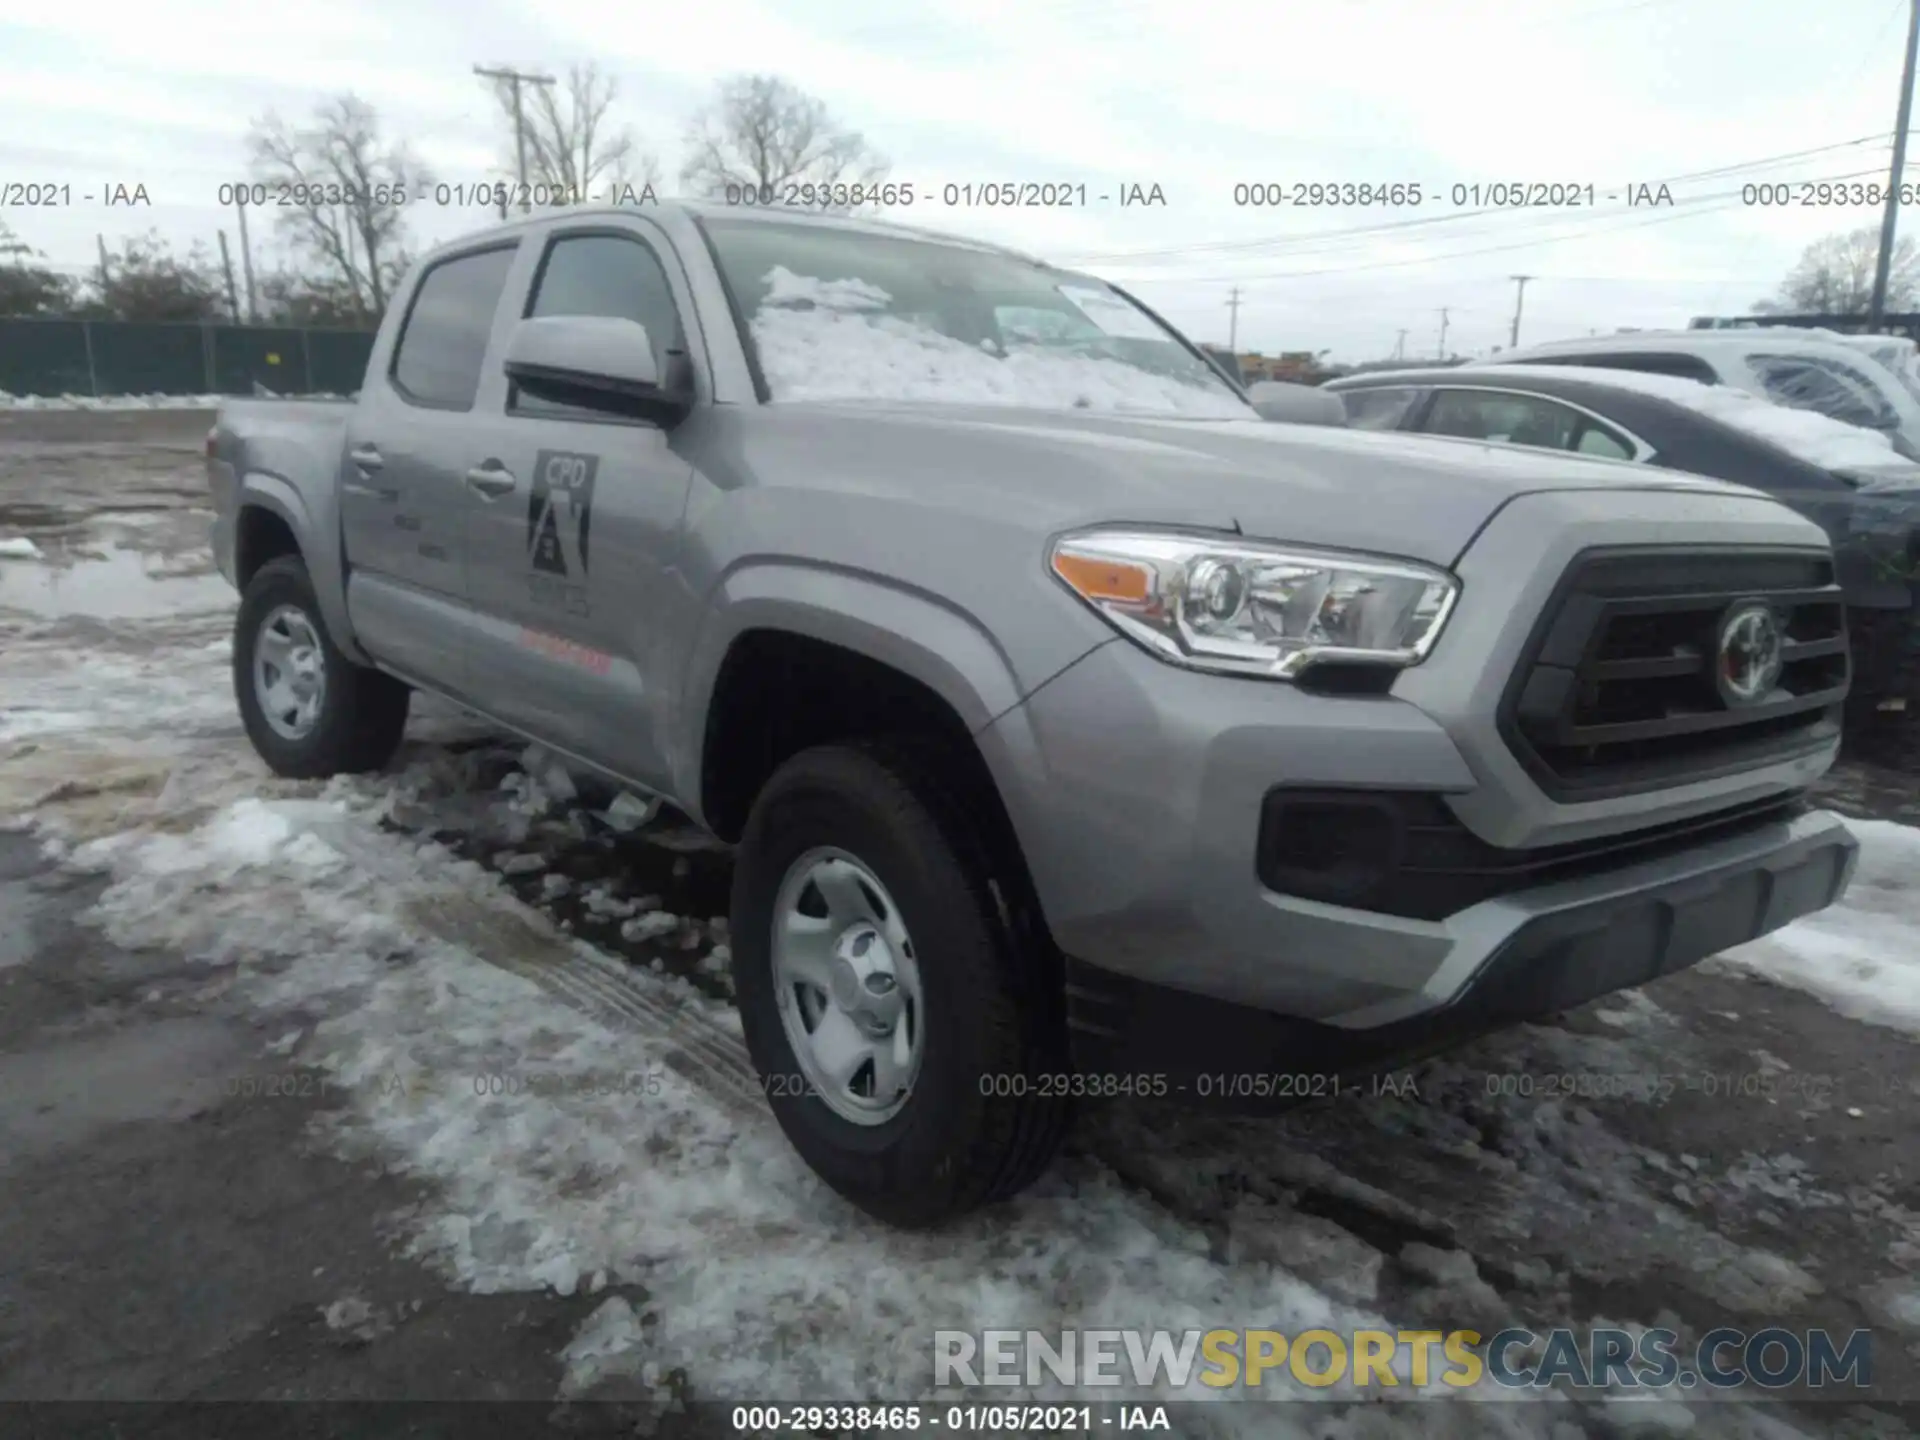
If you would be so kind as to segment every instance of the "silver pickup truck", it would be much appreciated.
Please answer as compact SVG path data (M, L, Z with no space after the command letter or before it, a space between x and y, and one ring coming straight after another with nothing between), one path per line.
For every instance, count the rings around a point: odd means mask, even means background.
M1046 1167L1076 1097L1128 1094L1234 1101L1314 1094L1320 1077L1407 1056L1662 975L1833 903L1852 875L1856 841L1803 795L1834 759L1849 662L1829 546L1815 525L1751 490L1597 460L1265 421L1203 352L1115 286L998 248L873 221L677 204L551 213L443 247L416 266L386 316L355 404L232 403L208 439L218 564L241 592L232 671L248 734L274 771L305 777L383 766L396 748L414 689L445 695L619 787L664 798L738 847L730 928L743 1032L779 1123L808 1163L853 1201L896 1225L927 1225L1018 1190Z

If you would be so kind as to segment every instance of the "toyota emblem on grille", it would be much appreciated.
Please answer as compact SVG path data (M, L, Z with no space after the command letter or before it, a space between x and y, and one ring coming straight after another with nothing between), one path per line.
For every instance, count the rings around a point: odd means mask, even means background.
M1719 627L1716 651L1715 674L1717 688L1724 701L1731 707L1748 707L1762 702L1778 684L1783 668L1783 637L1779 621L1769 605L1747 601L1730 609Z

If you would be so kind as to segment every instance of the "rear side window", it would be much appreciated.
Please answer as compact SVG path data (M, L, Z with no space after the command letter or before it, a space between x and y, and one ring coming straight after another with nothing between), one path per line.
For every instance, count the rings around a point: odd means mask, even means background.
M1579 433L1574 448L1578 453L1607 458L1625 460L1632 458L1632 449L1622 438L1596 424L1588 423Z
M516 249L511 245L454 257L436 264L423 275L409 309L390 371L396 388L412 403L439 409L469 410L474 402L495 317Z
M1539 397L1487 391L1442 389L1437 394L1425 426L1427 433L1552 449L1570 449L1585 417L1567 407Z
M1337 391L1346 409L1348 428L1377 431L1386 431L1399 429L1421 393L1417 388L1360 388Z
M1813 411L1847 423L1880 430L1898 429L1899 416L1871 378L1860 369L1826 357L1777 354L1757 354L1749 357L1748 365L1769 399L1780 405Z
M1423 429L1428 433L1565 451L1616 459L1632 459L1635 447L1626 436L1570 407L1544 397L1486 391L1444 389L1438 392Z

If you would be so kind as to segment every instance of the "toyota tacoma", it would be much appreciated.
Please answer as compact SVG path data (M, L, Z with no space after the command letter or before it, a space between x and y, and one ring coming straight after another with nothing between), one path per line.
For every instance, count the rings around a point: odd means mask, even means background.
M1835 902L1853 872L1856 840L1805 795L1834 759L1850 666L1831 550L1819 527L1753 490L1608 461L1261 420L1234 378L1147 307L1105 281L989 245L866 220L680 203L542 214L439 249L415 265L386 314L352 403L234 401L207 438L217 562L239 592L232 675L248 736L273 771L303 778L382 767L394 754L416 689L449 698L613 785L671 803L738 849L731 903L732 960L745 1041L785 1135L831 1186L890 1223L923 1227L1021 1189L1047 1166L1076 1095L1253 1093L1238 1077L1347 1073L1657 978Z

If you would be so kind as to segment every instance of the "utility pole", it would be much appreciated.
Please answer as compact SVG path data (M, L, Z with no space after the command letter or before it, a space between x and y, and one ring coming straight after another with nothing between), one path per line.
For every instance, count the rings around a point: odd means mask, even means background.
M246 215L246 206L243 199L236 202L241 253L242 269L246 295L247 308L246 319L248 324L258 324L255 284Z
M1917 53L1920 49L1920 0L1912 0L1893 147L1891 170L1868 318L1868 330L1877 331L1883 319L1895 238L1900 188L1903 180L1907 135L1911 113Z
M99 276L103 302L110 281L108 252L104 239L104 234L96 234L98 254Z
M527 84L551 86L556 82L552 76L520 72L509 67L492 68L475 65L473 69L475 74L485 78L505 82L510 85L515 136L518 181L521 191L521 213L530 213L531 207L528 191L526 134L522 98L522 86ZM505 205L503 200L502 209L504 219Z
M1237 336L1237 314L1241 303L1240 298L1241 292L1240 287L1234 286L1230 292L1230 297L1226 304L1230 311L1230 328L1229 349L1238 364ZM1920 0L1916 0L1916 4L1920 4Z
M1514 275L1510 277L1517 285L1515 309L1510 330L1509 348L1517 347L1519 329L1526 283L1533 277L1528 275Z
M241 319L231 257L225 230L221 229L218 233L219 245L230 314L235 325L241 323Z
M1398 330L1396 346L1393 358L1397 360L1404 359L1405 342L1409 331L1403 328Z
M1440 320L1439 340L1437 358L1444 362L1447 356L1446 345L1446 337L1449 323L1450 307L1444 307L1439 310Z

